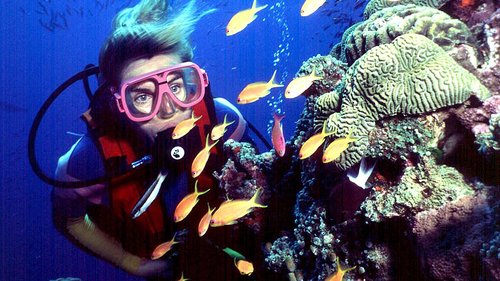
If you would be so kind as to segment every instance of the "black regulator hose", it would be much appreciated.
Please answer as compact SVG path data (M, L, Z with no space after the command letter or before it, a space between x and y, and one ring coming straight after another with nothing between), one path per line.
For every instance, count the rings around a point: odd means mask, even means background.
M57 180L43 172L37 160L36 155L35 148L37 132L44 116L52 104L63 91L78 80L83 80L87 95L91 98L93 97L88 95L90 91L88 84L88 77L92 75L97 75L99 71L98 66L91 66L71 77L56 89L48 98L37 113L30 130L28 141L28 155L30 164L33 170L38 177L45 182L51 185L62 188L80 188L105 182L111 179L126 173L143 165L151 163L153 160L151 156L147 156L129 165L127 165L105 175L93 179L70 182L71 181L61 181Z

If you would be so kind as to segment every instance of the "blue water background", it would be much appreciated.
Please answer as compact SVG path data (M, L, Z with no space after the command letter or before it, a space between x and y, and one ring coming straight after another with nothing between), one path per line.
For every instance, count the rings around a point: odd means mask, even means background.
M110 29L112 18L118 9L126 4L133 5L138 1L101 1L52 0L26 1L2 1L0 12L1 84L0 110L1 154L0 192L0 280L47 280L70 276L88 280L139 280L79 250L53 229L49 196L50 187L35 176L29 165L27 154L28 133L37 111L52 91L68 78L90 63L96 64L100 47ZM333 35L348 28L348 23L332 24L332 17L341 16L360 21L362 9L354 10L355 1L333 2L327 3L311 16L304 18L298 14L303 1L258 1L258 5L269 3L268 7L258 13L258 18L240 33L229 37L225 36L225 27L232 15L241 10L250 8L252 0L205 2L218 7L218 11L201 19L193 38L195 61L208 72L214 96L224 97L235 104L237 95L249 83L268 80L277 68L277 81L285 85L290 82L305 60L318 54L326 55L339 39ZM37 139L37 156L43 170L52 175L59 158L78 138L66 132L85 133L85 128L78 116L87 109L88 102L80 82L67 90L55 103L44 118ZM269 96L251 104L236 106L251 123L255 125L270 142L269 132L273 109L288 115L282 120L286 140L292 136L305 100L302 96L291 100L283 100L284 88L272 90ZM333 8L341 10L329 14ZM261 151L267 150L260 144Z

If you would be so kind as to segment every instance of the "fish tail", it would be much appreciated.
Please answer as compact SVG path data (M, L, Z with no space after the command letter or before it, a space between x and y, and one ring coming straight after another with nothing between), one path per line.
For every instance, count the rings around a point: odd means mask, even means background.
M277 70L275 70L271 78L267 84L269 85L269 88L278 87L282 87L285 86L278 83L276 83L275 78L275 76L277 72Z
M176 244L180 242L176 241L175 240L177 232L175 232L173 237L171 241L173 246L173 244Z
M198 182L198 180L196 180L195 185L195 194L197 194L199 196L204 194L210 191L210 189L207 190L202 192L198 192L197 186Z
M286 115L287 114L279 115L275 110L273 113L273 117L276 123L279 123Z
M210 137L210 134L207 134L206 143L206 147L208 152L209 151L219 142L219 139L213 143L214 144L209 145L209 141L208 141Z
M255 13L267 7L269 5L267 4L261 7L257 8L256 5L256 0L254 0L252 6L252 8L250 9L255 10Z
M337 131L326 132L326 128L327 120L325 120L323 126L321 134L325 137L326 137L335 133Z
M226 113L224 118L223 125L224 123L226 127L227 126L232 124L236 121L235 120L231 121L232 122L227 123L227 115Z
M318 76L316 69L316 68L313 64L313 70L312 68L311 74L310 74L314 81L315 80L322 80L323 78L322 76Z
M268 205L263 205L257 202L258 195L260 190L261 190L262 187L259 187L252 198L250 199L250 203L251 202L253 207L257 207L266 208L267 206Z
M195 117L194 112L193 110L192 113L192 118L193 118L195 122L201 119L203 115L198 116L200 117Z
M359 137L352 137L352 133L354 130L354 125L350 130L347 137L345 138L351 141L354 141L359 139Z
M213 213L217 207L214 207L212 210L210 207L209 202L207 202L208 210L209 213Z

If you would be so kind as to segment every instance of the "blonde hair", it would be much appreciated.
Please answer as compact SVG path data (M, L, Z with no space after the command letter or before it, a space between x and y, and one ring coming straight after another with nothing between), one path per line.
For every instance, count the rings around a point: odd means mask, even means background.
M99 57L100 72L107 84L113 86L119 86L121 72L127 62L140 58L150 58L159 54L174 54L179 56L183 62L192 60L193 54L189 37L194 30L194 26L201 17L215 10L200 11L195 8L195 0L191 0L175 13L165 0L142 0L136 6L122 10L114 17L111 32L102 46Z

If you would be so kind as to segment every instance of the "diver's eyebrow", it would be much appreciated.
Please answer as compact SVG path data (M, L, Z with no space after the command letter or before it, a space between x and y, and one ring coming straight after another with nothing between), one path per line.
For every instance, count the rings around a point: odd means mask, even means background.
M132 92L139 91L144 92L148 92L152 93L155 91L153 91L149 88L148 87L144 87L144 85L135 85L137 86L132 86L131 89Z
M167 83L170 83L176 80L181 79L182 79L182 75L178 74L180 73L175 73L175 75L172 79L168 80L167 79Z

